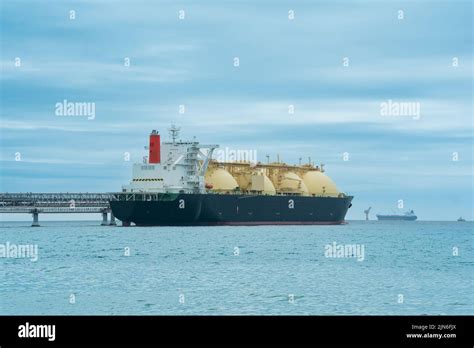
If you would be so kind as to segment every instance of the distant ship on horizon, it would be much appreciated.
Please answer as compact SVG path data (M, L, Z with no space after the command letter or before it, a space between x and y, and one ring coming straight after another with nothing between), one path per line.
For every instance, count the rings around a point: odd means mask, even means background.
M382 220L409 221L414 221L418 218L417 217L412 209L411 211L406 212L403 214L377 214L376 216L378 220Z

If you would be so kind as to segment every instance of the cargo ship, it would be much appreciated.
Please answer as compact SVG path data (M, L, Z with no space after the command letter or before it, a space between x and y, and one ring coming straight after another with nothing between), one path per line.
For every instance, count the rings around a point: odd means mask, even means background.
M279 161L272 163L264 163L253 161L217 161L211 157L219 145L204 145L195 140L189 141L178 140L179 128L172 126L170 130L171 141L161 143L160 133L153 130L149 136L148 156L143 157L143 163L134 163L131 183L123 186L121 192L112 194L110 205L112 212L117 219L121 220L123 226L185 226L208 225L288 225L311 224L342 224L354 198L339 191L334 182L325 174L323 165L317 166L311 163L301 165L288 165Z
M409 210L411 211L406 212L403 214L377 214L376 216L378 220L387 220L406 221L415 221L417 218L413 210Z

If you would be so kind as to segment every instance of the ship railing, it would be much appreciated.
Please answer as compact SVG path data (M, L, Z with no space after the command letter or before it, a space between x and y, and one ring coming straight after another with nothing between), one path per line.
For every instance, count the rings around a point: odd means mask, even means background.
M141 193L137 192L138 193L124 192L126 193L115 193L111 195L111 201L147 201L168 200L166 199L172 200L178 196L178 193L144 193L146 192Z

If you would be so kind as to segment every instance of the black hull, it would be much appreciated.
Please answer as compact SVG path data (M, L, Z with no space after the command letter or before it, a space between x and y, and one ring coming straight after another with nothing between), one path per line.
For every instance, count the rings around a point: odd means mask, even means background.
M286 225L339 224L344 223L344 219L353 197L349 196L343 197L316 197L282 196L245 195L223 194L177 194L172 197L168 196L164 199L140 200L127 200L119 195L117 200L109 201L114 216L126 225L133 223L139 226L185 226L208 225Z

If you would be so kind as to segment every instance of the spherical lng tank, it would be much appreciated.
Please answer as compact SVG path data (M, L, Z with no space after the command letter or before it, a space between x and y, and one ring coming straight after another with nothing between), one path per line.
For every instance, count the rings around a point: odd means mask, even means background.
M211 191L232 191L239 187L238 183L230 173L226 170L222 168L209 168L205 175L205 181L206 185L212 186Z
M336 197L341 193L337 188L335 183L326 175L319 171L310 171L303 174L303 179L306 186L310 195L321 196L325 196Z
M295 173L290 171L279 174L278 177L273 182L279 192L286 193L291 193L306 196L309 194L308 189L305 183L302 178Z
M251 172L245 172L237 173L235 177L242 191L255 191L260 192L267 195L275 195L276 191L274 185L265 173L261 170L255 170Z

